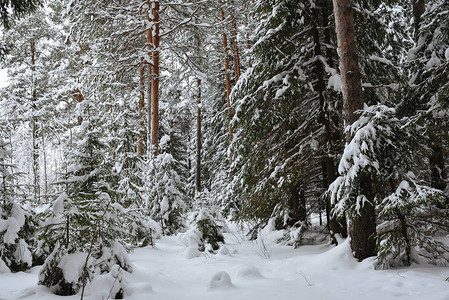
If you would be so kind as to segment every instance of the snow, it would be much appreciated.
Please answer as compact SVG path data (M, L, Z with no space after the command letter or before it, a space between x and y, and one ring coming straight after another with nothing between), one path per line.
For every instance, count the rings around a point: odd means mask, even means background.
M6 244L14 244L16 239L18 238L17 232L18 233L20 229L20 228L19 224L15 218L9 217L6 221L2 220L0 220L0 230L4 230L4 228L6 228L6 232L4 234L3 238L3 242Z
M441 61L437 56L435 52L433 52L430 59L429 60L426 65L426 68L429 69L433 68L434 67L439 67L441 65Z
M336 73L330 76L328 83L328 86L329 90L330 88L335 89L333 90L339 92L342 90L342 86L341 77L338 73Z
M5 273L9 273L10 271L10 270L3 260L0 257L0 274Z
M406 268L387 270L373 270L374 258L369 258L359 263L352 256L348 240L340 240L340 245L336 247L326 244L303 246L297 249L273 243L278 233L264 235L265 243L271 252L271 257L267 259L259 255L261 244L242 239L240 234L232 228L235 232L225 233L226 246L233 255L215 255L206 253L188 260L183 254L187 247L176 237L164 237L156 241L156 247L137 248L130 256L135 270L130 274L119 270L97 277L86 289L85 300L106 299L118 290L118 286L125 286L125 299L134 300L148 299L163 300L200 300L204 299L225 300L241 300L256 299L260 300L285 299L334 299L357 300L399 299L416 300L427 299L438 300L449 299L449 283L445 281L449 274L449 268L432 266L426 264L416 265ZM51 294L48 288L36 285L39 267L34 267L29 272L0 273L0 299L45 300L63 299L62 297ZM73 278L79 275L79 267L85 258L85 254L77 253L65 260L67 269L70 261L73 263ZM80 295L63 297L67 300L79 299Z
M75 252L76 253L69 254L62 257L58 265L59 268L62 269L65 280L70 283L78 282L78 279L81 277L83 268L86 262L87 253Z
M29 266L33 265L32 264L32 255L28 248L28 244L22 239L20 239L14 254L17 262L25 263Z
M234 287L231 281L231 279L228 273L224 271L221 271L217 273L212 277L208 286L208 290L221 289L225 290Z
M67 194L64 191L55 201L52 209L54 214L57 215L62 214L64 210L64 201L69 199Z

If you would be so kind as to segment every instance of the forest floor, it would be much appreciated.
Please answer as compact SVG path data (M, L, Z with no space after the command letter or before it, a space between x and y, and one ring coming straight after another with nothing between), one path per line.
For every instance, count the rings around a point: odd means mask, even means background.
M405 268L379 271L373 269L373 259L367 259L360 263L355 261L351 254L348 240L335 247L325 243L311 246L303 246L297 249L289 246L281 246L274 243L275 238L267 237L263 242L246 241L237 234L225 233L227 253L204 255L188 259L189 253L178 237L166 237L156 240L156 246L136 249L130 256L134 269L133 273L124 275L128 289L125 299L142 300L150 299L171 300L200 300L205 299L248 300L331 299L359 300L414 299L449 300L449 268L420 264ZM0 300L22 299L27 300L80 299L79 295L63 297L52 295L46 287L37 286L38 266L27 272L0 274ZM92 289L87 289L84 299L108 299L109 287L100 285Z

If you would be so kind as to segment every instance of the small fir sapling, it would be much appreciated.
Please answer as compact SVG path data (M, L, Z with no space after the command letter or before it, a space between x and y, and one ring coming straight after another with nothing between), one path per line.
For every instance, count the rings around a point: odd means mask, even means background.
M24 271L32 266L32 255L30 251L29 243L32 243L34 228L32 220L32 214L26 210L20 205L14 201L15 194L13 193L15 188L12 181L15 175L13 173L11 168L15 167L6 161L11 156L11 152L8 148L8 144L4 139L0 138L0 228L0 268L4 271Z
M148 179L146 186L147 208L149 216L160 224L163 234L175 234L183 229L185 225L182 216L186 208L185 199L185 193L182 192L183 183L181 177L176 170L176 164L178 163L171 154L164 150L169 146L169 137L166 135L161 138L160 145L161 149L160 154L152 159L149 163L149 168L147 174Z
M91 126L85 121L78 129L75 148L67 150L68 164L65 178L58 183L64 185L66 190L53 202L53 206L45 212L45 222L41 229L41 236L40 251L50 253L39 274L39 284L46 285L55 293L61 295L72 295L84 290L85 286L96 276L109 273L116 264L124 271L131 272L132 268L124 248L120 243L125 241L129 235L128 228L124 228L122 222L125 211L122 206L114 202L111 196L114 192L110 183L111 165L104 160L105 152L108 148L96 126ZM72 270L82 270L76 273Z
M194 248L202 252L207 251L213 253L220 249L220 243L225 243L224 236L222 230L222 226L220 226L216 220L220 218L214 214L207 208L203 208L193 215L190 229L184 233L180 234L180 239L186 246L190 248Z

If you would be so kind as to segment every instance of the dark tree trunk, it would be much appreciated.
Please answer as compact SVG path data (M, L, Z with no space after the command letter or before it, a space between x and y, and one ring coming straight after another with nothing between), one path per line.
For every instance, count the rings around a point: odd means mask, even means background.
M139 69L140 80L139 85L139 132L138 139L137 152L139 155L143 155L144 151L143 139L144 131L144 121L143 117L144 107L145 91L144 76L145 70L144 68L145 66L142 61L142 64Z
M414 32L414 38L415 42L418 42L419 35L420 31L420 27L421 17L424 14L425 10L425 0L412 0L413 10L414 22L413 20Z
M159 58L160 24L159 12L160 10L159 1L155 1L153 4L152 15L155 18L152 20L154 23L154 33L152 37L154 48L152 53L153 63L152 72L154 77L152 81L151 91L152 99L151 103L152 109L152 143L154 156L158 156L158 149L159 117Z
M230 96L231 90L231 80L230 75L229 60L228 45L227 38L224 25L223 26L223 35L224 59L225 74L226 84L226 91L227 107L228 117L229 129L228 127L229 133L229 143L233 142L232 141L233 130L231 125L231 121L232 117L231 110ZM224 22L225 20L224 10L221 6L221 21ZM224 1L221 1L222 6Z
M325 71L323 63L320 59L316 59L315 61L313 70L315 79L313 85L314 89L318 94L320 109L319 121L324 127L324 137L322 149L324 149L323 157L322 170L324 184L324 188L327 189L332 182L336 179L336 169L333 161L331 157L329 157L330 153L326 153L326 148L337 143L334 139L339 138L333 129L329 114L327 113L326 104L328 100L326 97L326 92ZM337 221L336 217L331 214L332 208L330 201L326 196L326 211L328 228L331 237L332 243L337 244L337 241L334 235L339 234L343 237L347 237L346 221L343 217L341 221ZM320 6L314 10L314 16L317 20L322 19L322 28L326 28L324 34L324 39L326 44L330 45L330 34L328 21L329 17L326 5L326 1L321 1ZM320 32L316 23L312 29L315 47L314 48L314 53L317 58L323 56L322 49L322 43L320 37ZM327 59L332 66L332 53L327 49L326 53Z
M197 118L196 122L197 128L197 141L196 152L196 192L201 192L201 153L202 143L201 141L202 137L201 128L202 124L201 111L201 81L198 77L196 81L197 85L197 97L196 101L197 107ZM195 30L195 39L196 53L198 60L200 59L201 47L200 35L198 27Z
M289 188L290 195L289 204L289 208L290 212L288 225L292 226L299 221L305 222L307 218L306 203L306 198L304 193L304 189L303 189L297 184L292 184Z
M32 152L33 164L33 174L34 180L33 185L34 185L33 189L34 199L38 203L40 196L40 179L39 156L38 129L38 122L37 117L33 115L31 120L32 132L32 148L33 154ZM33 39L30 43L31 64L32 78L32 89L31 93L32 99L32 109L34 113L37 109L36 105L37 99L37 94L35 82L36 79L34 75L36 63L35 58L35 43Z
M199 192L201 191L201 151L202 145L201 140L202 136L201 131L201 80L197 78L197 121L196 119L197 125L197 137L196 158L196 191Z
M343 91L343 103L346 122L346 126L354 123L359 117L356 111L363 109L363 102L360 71L358 60L357 49L351 0L333 0L338 46L340 53L339 57ZM360 179L359 188L359 195L363 195L369 200L361 204L360 210L351 214L349 233L351 240L351 247L354 253L355 258L362 260L368 257L376 254L376 227L375 210L373 205L374 197L372 186L369 178L362 174ZM347 141L351 142L352 136L348 134Z
M445 191L447 184L447 171L445 165L445 161L444 150L441 143L441 139L434 135L431 135L430 140L431 140L430 145L431 150L432 148L432 154L429 159L430 168L431 172L431 186L436 189L443 191ZM446 194L446 204L449 204L449 198Z

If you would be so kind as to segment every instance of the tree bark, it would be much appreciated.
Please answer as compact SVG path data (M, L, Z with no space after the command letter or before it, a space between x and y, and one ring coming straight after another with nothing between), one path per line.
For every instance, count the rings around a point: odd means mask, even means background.
M431 174L431 186L436 189L443 191L445 191L447 184L447 172L445 162L444 150L441 142L442 138L435 134L435 132L430 132L430 146L432 153L429 159L430 168ZM449 206L449 198L446 194L446 205Z
M322 44L318 24L314 24L312 28L313 38L315 46L314 53L316 57L313 70L315 78L313 85L314 89L318 94L319 104L320 109L319 116L319 122L324 126L324 137L322 149L324 149L323 153L322 172L324 187L327 190L331 183L337 178L335 165L332 159L326 151L326 145L331 145L335 143L334 139L338 138L332 127L330 118L326 108L328 99L326 99L326 87L325 70L323 62L318 57L323 57ZM343 218L340 223L331 213L332 209L329 197L326 197L326 212L327 224L331 240L333 244L338 244L335 234L339 234L343 237L347 237L346 220ZM326 1L320 1L318 7L313 10L315 20L322 20L322 28L324 28L324 43L330 45L330 36L328 20L329 14L327 10L327 5ZM330 65L332 65L332 54L329 50L325 53Z
M304 192L304 189L300 187L298 183L292 183L289 189L290 198L289 201L289 207L290 213L289 215L290 219L287 225L294 226L298 221L305 222L307 219L306 200Z
M246 49L249 51L251 48L251 44L250 39L248 34L249 26L248 16L249 12L248 7L248 0L244 0L243 2L245 18L244 20L245 30ZM252 67L251 59L249 57L248 59L248 66L251 67Z
M414 40L417 44L419 36L420 32L420 28L421 16L424 14L425 10L425 0L412 0L413 10L414 22L413 20L414 34Z
M48 190L48 182L47 163L47 156L45 144L45 133L43 124L41 124L41 128L42 144L43 159L44 185L44 199L47 200Z
M153 61L152 74L154 77L152 81L151 88L152 123L152 141L153 151L155 158L158 154L158 150L159 114L159 58L160 28L160 19L159 14L160 10L159 1L154 1L152 11L153 21L153 27L154 27L152 39L154 48L152 54Z
M196 100L197 106L197 137L196 158L196 191L199 192L201 191L201 151L202 145L201 140L202 136L201 131L201 80L197 78L197 102Z
M236 21L235 14L234 0L230 0L232 9L230 17L231 19L231 25L232 29L231 36L231 40L233 47L234 67L235 79L236 83L239 80L240 76L241 69L240 68L240 58L238 45L237 36L237 25Z
M196 191L198 194L201 190L201 151L202 145L201 138L202 140L201 125L202 121L201 116L201 79L197 78L196 82L197 84L197 97L196 101L197 107L197 118L196 122L197 128L196 163ZM196 50L196 54L199 60L201 42L200 41L200 35L197 27L195 33Z
M151 149L152 145L152 64L148 61L144 63L146 63L147 69L147 79L146 77L147 85L147 104L147 135L146 139L147 145L147 153L148 159L151 158L152 153ZM152 57L153 45L152 28L147 28L146 33L146 41L148 57ZM147 0L148 6L146 13L146 18L149 24L151 20L149 16L149 11L151 8L151 2Z
M226 92L227 106L228 118L229 130L228 128L229 134L229 143L233 142L232 141L233 131L231 124L232 115L231 110L230 96L231 90L231 82L229 66L229 62L228 45L227 38L225 30L224 22L225 18L224 11L223 7L221 7L221 20L223 24L223 37L224 57L224 61L226 85ZM223 3L221 0L221 4L223 5Z
M75 96L74 94L75 100L78 104L84 101L84 97L80 89L77 88L75 91ZM83 121L83 117L82 115L78 115L77 118L77 123L79 127L81 125Z
M30 46L31 61L32 81L32 86L31 90L32 100L32 107L33 115L31 120L32 132L32 145L33 169L34 185L33 189L34 199L38 204L40 197L40 181L39 158L38 130L37 118L34 114L37 110L36 104L37 100L37 93L35 83L35 75L34 77L36 63L35 58L35 41L31 39Z
M139 115L138 114L139 122L139 132L137 150L138 155L143 155L144 151L143 139L144 131L144 124L143 115L144 107L145 91L144 70L145 72L144 66L145 66L143 61L142 60L142 64L139 69L139 74L140 78L139 83L139 111L138 109Z
M359 116L356 111L363 109L363 101L360 70L358 60L357 48L351 0L333 0L336 28L343 92L343 101L346 125L350 125L357 121ZM362 260L368 257L376 254L376 227L375 212L373 204L374 196L370 179L366 175L362 174L360 179L359 188L359 195L363 195L369 200L361 204L360 212L353 212L350 216L350 221L349 234L351 238L351 247L354 253L355 258ZM348 133L347 140L348 144L351 140L352 136Z

